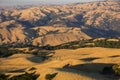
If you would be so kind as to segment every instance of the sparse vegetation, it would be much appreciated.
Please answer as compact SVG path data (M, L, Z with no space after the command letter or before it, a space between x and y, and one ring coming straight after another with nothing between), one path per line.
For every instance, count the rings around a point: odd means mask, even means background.
M21 75L15 76L14 76L8 80L36 80L38 76L39 75L35 75L35 73L29 73L25 72L27 73Z
M7 57L13 54L11 52L10 53L7 47L0 47L0 57Z
M36 70L36 68L35 67L31 67L28 71Z
M34 73L29 73L25 72L27 73L21 75L15 76L14 76L10 78L4 74L0 74L0 80L36 80L38 76L39 75L37 75Z
M107 41L107 39L103 40L98 40L94 42L96 47L100 47L113 48L120 48L120 40L118 41Z
M57 3L57 5L51 2L54 5L49 5L43 4L44 0L38 3L32 4L33 5L28 4L12 6L8 6L10 3L6 5L1 5L4 0L0 0L0 58L0 80L38 80L97 80L116 80L120 79L120 65L116 64L120 62L120 5L120 0L103 0L95 1L83 2L77 3L75 0L75 3L66 5L61 5ZM41 74L39 78L36 74ZM101 70L101 74L99 74ZM46 3L49 4L49 2Z
M0 80L7 80L8 78L8 76L4 74L0 74Z
M103 74L107 75L111 75L120 76L120 65L117 64L109 67L104 67L102 73Z
M52 49L56 49L54 50L59 49L74 49L88 47L99 47L112 48L120 48L120 43L120 39L118 39L119 41L109 41L109 39L99 40L94 41L94 39L89 39L91 40L87 40L75 41L63 44L56 46L50 48Z
M56 73L52 74L46 74L45 79L47 80L51 80L58 74Z
M120 65L116 64L117 65L112 66L112 68L115 74L116 75L120 76Z
M109 37L108 39L100 40L91 39L87 40L83 40L70 42L55 46L51 46L49 45L38 47L39 46L27 45L23 44L25 45L21 47L21 46L18 45L20 44L17 44L14 46L11 45L7 47L0 47L0 57L7 57L13 54L20 53L27 54L31 54L40 56L45 58L48 53L44 52L46 53L42 52L39 51L41 50L50 50L65 49L75 49L79 48L92 47L98 47L113 48L120 48L120 39L117 39L117 41L109 41ZM25 52L24 50L16 50L13 48L29 48L29 52ZM11 50L8 48L11 48L11 47L15 50ZM35 49L38 49L34 51L31 51Z

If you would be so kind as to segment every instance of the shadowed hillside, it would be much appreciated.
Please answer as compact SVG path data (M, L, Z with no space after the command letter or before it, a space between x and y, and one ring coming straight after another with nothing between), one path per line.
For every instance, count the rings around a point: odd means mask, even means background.
M5 10L4 9L0 10L0 44L7 44L9 43L11 44L24 43L22 42L27 43L35 45L58 45L64 43L73 41L77 40L94 38L103 37L120 37L120 24L119 26L120 20L120 2L118 1L112 1L106 0L108 1L94 2L85 3L77 4L64 5L56 6L40 6L17 9Z

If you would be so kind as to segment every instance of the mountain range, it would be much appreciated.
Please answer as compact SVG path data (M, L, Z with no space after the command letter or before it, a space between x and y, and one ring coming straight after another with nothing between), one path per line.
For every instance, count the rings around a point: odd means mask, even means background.
M98 38L102 37L106 38L111 37L120 37L120 24L119 26L120 20L120 1L112 1L109 0L105 1L83 3L80 3L64 5L55 5L49 6L51 5L45 6L36 6L20 8L19 9L15 8L9 9L11 10L5 9L0 9L0 43L1 45L6 44L15 44L22 43L35 45L39 46L52 45L52 46L57 45L68 42L81 40L84 39Z

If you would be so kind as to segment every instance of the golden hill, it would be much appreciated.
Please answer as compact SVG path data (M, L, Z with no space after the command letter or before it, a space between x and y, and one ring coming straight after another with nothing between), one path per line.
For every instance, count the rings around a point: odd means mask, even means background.
M119 26L120 20L120 2L118 1L111 1L107 0L109 1L93 2L78 4L63 5L57 6L38 6L27 8L20 9L4 10L0 10L0 44L17 43L28 43L36 45L56 45L71 41L85 39L103 37L119 37L120 35L120 30ZM43 25L44 27L44 28L42 27Z
M39 56L39 58L35 56L27 54L16 54L10 57L6 58L0 58L0 62L1 66L0 65L0 70L4 70L9 71L9 72L5 74L16 75L17 75L21 73L24 73L20 70L26 71L24 70L28 71L31 67L35 67L36 69L36 74L40 74L39 78L36 80L45 80L45 75L50 73L50 74L54 73L58 73L57 74L53 80L88 80L113 80L114 78L115 77L111 78L110 76L101 75L100 72L105 66L109 66L113 64L119 64L120 62L120 53L119 55L120 49L102 48L96 47L98 48L81 48L74 50L60 49L62 50L55 50L55 54L50 58L44 62L42 64L40 60L41 59ZM38 61L40 62L35 62ZM13 71L15 72L12 72Z

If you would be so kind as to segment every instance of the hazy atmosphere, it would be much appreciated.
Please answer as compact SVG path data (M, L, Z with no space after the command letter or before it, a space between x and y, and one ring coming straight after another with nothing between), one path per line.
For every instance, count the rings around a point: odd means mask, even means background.
M0 0L0 80L120 80L120 0Z
M20 5L24 5L28 4L26 5L39 4L65 4L72 3L85 2L98 1L103 1L101 0L0 0L0 6L9 6Z

